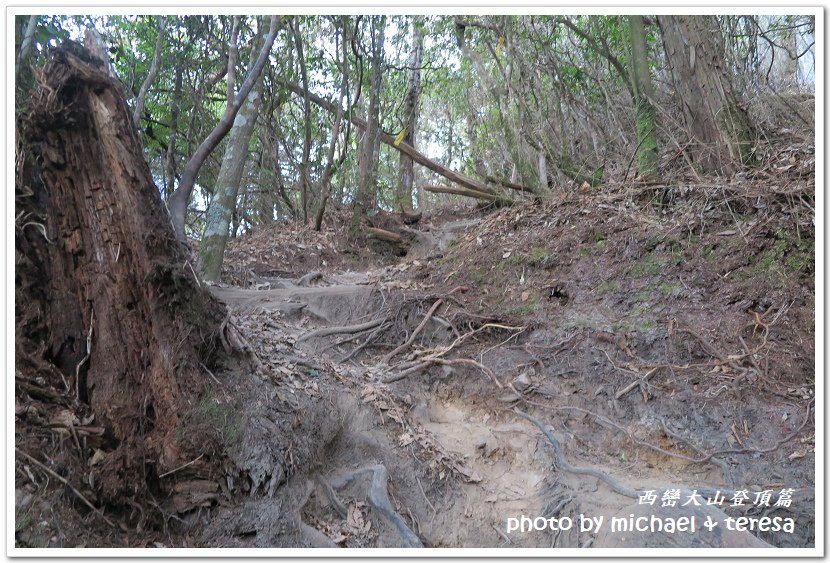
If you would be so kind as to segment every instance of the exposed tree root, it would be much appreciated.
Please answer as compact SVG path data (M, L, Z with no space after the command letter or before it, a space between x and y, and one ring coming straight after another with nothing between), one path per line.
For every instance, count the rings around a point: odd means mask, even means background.
M313 271L304 275L296 281L296 285L300 287L304 287L317 280L323 278L323 273L318 271Z
M347 486L364 475L371 474L371 479L367 489L367 501L383 518L395 528L402 540L405 547L423 547L423 544L416 534L412 532L393 508L387 493L387 483L389 476L385 466L380 463L337 476L331 479L328 484L322 481L322 487L332 505L342 518L346 512L345 507L336 495L335 490Z
M322 532L304 522L302 518L302 511L309 499L313 490L313 485L310 481L305 484L305 491L296 511L296 522L300 533L308 542L311 547L318 548L339 548L339 546Z
M375 328L382 324L387 319L381 318L364 323L353 325L337 326L318 329L308 332L297 337L296 342L298 343L316 337L320 338L334 334L351 334L360 332Z
M592 468L573 466L569 464L565 458L560 445L558 441L548 429L544 426L542 422L521 410L515 409L515 413L534 424L545 436L553 447L555 457L558 465L562 470L575 474L592 476L604 482L613 490L621 495L632 498L637 498L641 495L639 491L626 487L602 471Z
M424 318L405 342L383 357L382 362L388 364L389 362L394 356L408 348L419 334L423 331L429 320L440 306L444 303L444 300L439 298L428 311Z
M638 498L640 493L623 485L605 473L596 469L571 466L565 458L559 443L549 430L537 419L515 407L514 412L532 423L539 428L552 445L557 463L565 471L575 474L589 475L601 480L619 494L633 498ZM807 405L804 421L797 429L768 448L760 449L744 448L716 451L696 458L667 451L657 446L629 437L637 445L646 447L672 457L683 459L692 463L711 463L723 469L722 462L713 459L715 455L750 453L768 453L774 451L797 435L806 425L810 418L812 399ZM696 492L703 496L714 496L718 491L721 495L734 496L738 491L721 488L701 487L695 487ZM544 407L556 410L575 410L592 415L609 423L613 426L624 431L622 427L606 418L578 407ZM731 475L726 471L723 479L731 484ZM800 489L795 492L800 496L804 496L807 491ZM530 404L537 404L529 401L524 401Z
M451 366L460 365L467 365L475 367L479 369L490 377L490 378L500 390L503 386L492 371L481 363L474 360L465 358L447 359L436 357L431 357L398 373L388 377L382 380L383 383L390 383L401 380L434 364Z

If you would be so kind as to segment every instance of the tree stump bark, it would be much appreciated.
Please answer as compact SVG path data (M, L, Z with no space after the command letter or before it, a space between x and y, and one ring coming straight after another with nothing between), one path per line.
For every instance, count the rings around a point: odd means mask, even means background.
M17 212L30 226L17 225L16 313L18 362L21 352L37 353L39 361L55 365L69 384L75 405L88 405L97 426L104 426L103 459L90 470L95 488L103 501L118 504L153 493L161 496L173 489L170 481L158 477L204 454L188 471L204 471L218 456L185 426L209 380L198 367L213 347L225 309L201 288L176 237L146 161L126 103L117 81L80 46L71 42L58 49L37 76L37 87L18 123L18 154L25 155L16 186Z

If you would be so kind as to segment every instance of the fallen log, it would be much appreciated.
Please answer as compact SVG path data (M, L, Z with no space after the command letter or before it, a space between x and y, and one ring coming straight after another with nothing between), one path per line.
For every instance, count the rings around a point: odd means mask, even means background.
M471 189L459 188L454 188L443 186L423 186L423 190L434 193L444 193L469 197L495 202L500 205L507 206L511 206L515 203L512 199L502 196L483 192Z
M365 227L365 230L369 236L373 237L377 239L382 240L393 243L402 243L402 238L399 234L389 231L382 229L371 227Z
M538 191L533 188L526 186L503 180L491 175L486 175L485 178L486 181L492 183L517 191L529 193L536 195Z
M410 213L404 210L403 209L400 213L402 220L404 224L409 225L417 223L421 220L422 216L422 212L414 213Z
M379 130L380 141L408 156L415 162L439 174L454 183L474 191L492 195L498 197L497 192L482 182L456 172L435 161L430 159L405 142L396 142L395 136ZM338 111L337 105L306 90L301 86L282 79L275 79L276 83L298 95L307 96L310 101L333 114ZM366 130L368 126L366 121L353 113L349 113L349 119L354 125L362 130Z

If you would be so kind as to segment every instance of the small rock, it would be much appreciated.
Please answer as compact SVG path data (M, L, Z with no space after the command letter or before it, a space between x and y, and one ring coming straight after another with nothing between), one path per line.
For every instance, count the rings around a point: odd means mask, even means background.
M476 442L475 447L477 449L484 449L487 445L487 438L483 438Z
M522 392L531 386L532 382L528 371L523 371L520 375L513 379L512 384L517 391Z
M24 510L29 507L35 497L31 493L21 489L15 489L15 504L18 511Z

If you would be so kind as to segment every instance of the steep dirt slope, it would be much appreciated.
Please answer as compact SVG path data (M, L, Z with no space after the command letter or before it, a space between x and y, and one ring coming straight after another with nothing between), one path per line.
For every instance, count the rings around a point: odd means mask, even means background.
M762 540L776 546L808 546L814 538L813 367L814 313L814 245L810 198L809 179L793 178L785 192L740 182L715 189L728 195L717 201L709 186L620 188L614 192L562 198L545 205L528 205L433 227L429 237L398 262L357 274L326 274L309 289L217 289L217 294L241 307L240 321L263 358L284 366L285 377L339 414L336 436L310 468L297 471L307 483L300 520L345 546L400 545L403 537L367 504L365 488L347 489L342 501L354 503L343 519L320 483L374 462L388 468L396 510L427 546L581 546L620 540L571 531L506 536L504 519L519 515L612 515L637 502L610 489L750 492L795 489L791 507L724 507L730 514L791 516L798 525L793 533L758 533ZM517 406L553 429L567 464L603 471L610 481L565 470L540 430L515 412ZM728 539L699 536L688 545L754 545L740 535ZM289 545L297 537L256 533L253 545ZM656 546L673 544L659 534L648 539ZM283 310L291 301L304 305L299 312ZM355 525L356 510L373 524ZM227 546L243 540L219 535Z

